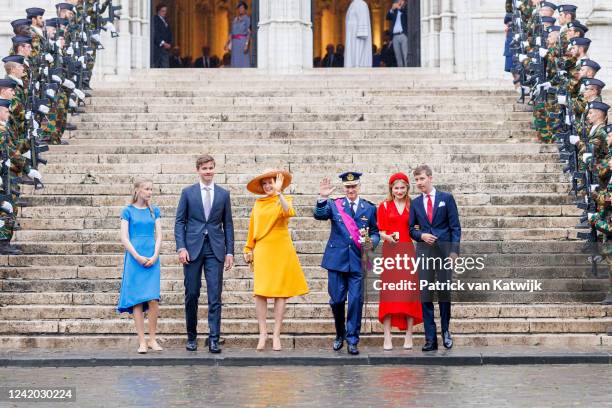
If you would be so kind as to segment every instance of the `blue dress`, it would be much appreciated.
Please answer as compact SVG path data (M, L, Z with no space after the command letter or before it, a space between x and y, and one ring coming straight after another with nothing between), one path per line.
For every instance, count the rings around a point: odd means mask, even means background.
M141 265L129 252L125 250L123 275L119 300L117 310L120 313L124 312L133 313L133 306L143 303L143 310L148 310L148 301L160 299L160 260L158 259L155 264L148 268ZM153 257L155 249L155 220L160 217L160 209L155 206L153 216L148 208L139 209L130 204L122 210L121 219L129 221L129 238L136 251L142 256Z

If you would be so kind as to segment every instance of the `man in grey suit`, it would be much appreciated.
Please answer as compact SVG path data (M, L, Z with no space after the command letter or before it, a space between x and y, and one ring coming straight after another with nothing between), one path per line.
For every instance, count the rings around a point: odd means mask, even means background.
M213 183L215 171L215 161L211 155L203 155L196 160L196 168L201 181L182 190L177 210L175 224L175 238L179 260L184 266L185 306L187 337L186 350L197 351L197 314L203 268L206 281L208 300L209 347L210 353L221 353L219 344L221 313L221 298L223 278L223 271L231 269L233 265L234 241L234 233L231 207L230 192Z

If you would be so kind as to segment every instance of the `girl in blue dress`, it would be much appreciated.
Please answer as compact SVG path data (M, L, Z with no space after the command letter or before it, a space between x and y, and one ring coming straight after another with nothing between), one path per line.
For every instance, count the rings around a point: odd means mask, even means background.
M151 201L153 186L151 180L137 179L134 183L134 190L131 204L122 209L121 218L121 241L126 250L124 258L124 267L120 295L117 309L118 313L127 312L134 315L139 344L138 353L145 354L148 348L159 352L163 348L156 342L156 329L159 310L160 288L160 262L159 257L162 240L162 235L159 208L152 206ZM144 312L148 312L149 326L149 340L145 342L144 325Z

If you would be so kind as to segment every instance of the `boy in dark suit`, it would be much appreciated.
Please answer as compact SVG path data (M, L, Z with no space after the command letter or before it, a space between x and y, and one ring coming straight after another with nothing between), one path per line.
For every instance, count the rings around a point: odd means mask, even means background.
M197 351L197 312L201 285L202 269L205 275L208 299L209 349L210 353L221 353L219 344L221 311L221 298L224 264L227 271L233 266L234 234L230 196L228 191L213 183L215 168L214 158L206 154L197 159L196 166L201 181L183 189L177 208L175 224L175 238L179 260L184 266L185 306L187 333L188 337L186 347L190 351Z
M167 21L167 5L161 4L156 7L156 15L153 19L154 30L153 31L153 42L152 46L153 52L153 68L169 68L170 64L169 57L169 50L171 49L173 40L171 29Z
M424 261L419 271L419 280L431 283L438 282L450 284L452 277L452 269L446 267L445 259L450 258L454 260L458 257L461 234L461 229L457 207L453 196L449 193L441 191L435 189L432 183L432 169L427 165L420 165L413 172L416 185L422 194L412 200L409 217L411 238L417 242L417 256L423 257ZM426 288L421 290L421 296L425 335L425 344L421 350L425 351L432 351L438 348L432 298L433 294ZM444 348L450 349L453 343L449 328L451 313L450 290L438 291L438 297L441 320L441 329ZM438 262L425 262L425 260L442 258L441 266Z

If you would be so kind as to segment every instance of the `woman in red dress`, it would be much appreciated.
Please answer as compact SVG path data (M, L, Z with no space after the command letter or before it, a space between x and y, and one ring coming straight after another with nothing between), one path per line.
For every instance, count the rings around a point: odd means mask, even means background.
M391 326L406 331L404 345L404 349L411 349L413 344L412 335L413 326L422 323L422 311L418 288L418 274L410 269L386 270L382 273L381 278L383 287L380 292L379 315L379 320L384 326L384 350L392 350ZM379 204L377 212L377 220L381 238L383 242L383 257L393 257L397 254L403 255L407 254L410 259L415 259L415 249L409 234L409 219L410 205L409 190L410 186L408 176L400 172L391 176L389 180L389 190L387 199ZM393 290L385 289L385 284L411 282L417 287L411 289Z

